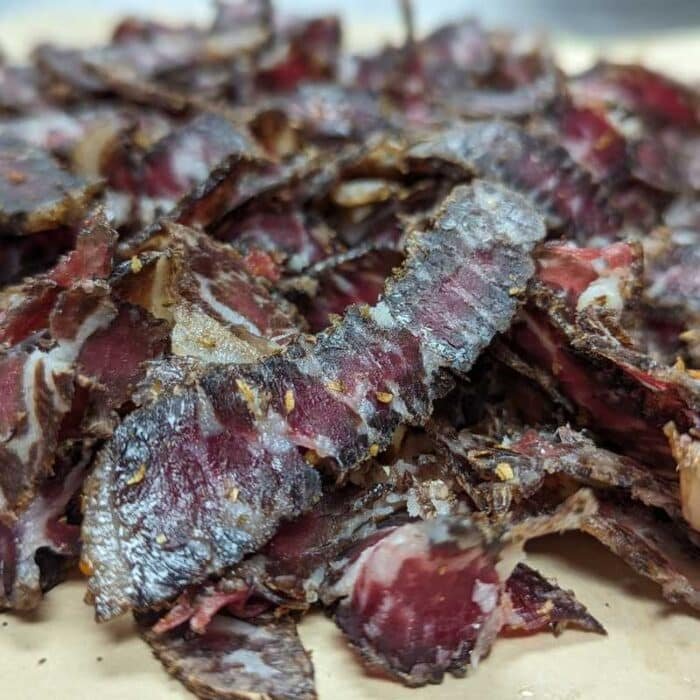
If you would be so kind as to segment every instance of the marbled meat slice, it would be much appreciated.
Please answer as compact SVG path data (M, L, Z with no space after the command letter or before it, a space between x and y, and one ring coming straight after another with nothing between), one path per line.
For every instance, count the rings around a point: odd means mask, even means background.
M519 547L526 539L579 526L596 509L591 492L580 491L552 514L527 519L510 528L492 530L476 520L451 516L399 526L363 549L334 586L335 592L343 597L334 614L337 623L371 666L380 668L411 687L441 681L445 671L462 676L468 664L475 666L488 652L497 635L507 621L510 601L502 594L517 561Z
M100 189L99 184L87 181L68 172L48 153L14 137L0 135L0 231L6 235L25 235L76 223L85 213L88 206Z
M184 627L163 635L154 634L147 625L142 628L142 634L167 671L183 682L197 697L209 700L251 700L255 698L274 700L316 700L314 670L310 656L303 647L296 630L296 624L290 617L276 618L261 618L250 622L219 614L203 634L196 634Z
M86 556L94 572L89 584L99 618L109 618L128 609L151 607L233 564L266 542L276 531L279 521L300 515L319 499L319 473L310 465L319 461L339 479L389 444L395 428L403 422L422 423L429 416L433 400L444 390L444 368L466 372L495 334L506 329L519 303L512 290L523 288L532 271L531 248L545 235L542 221L524 199L499 186L477 182L471 188L456 188L437 215L432 229L411 239L404 267L387 284L383 298L373 307L354 307L339 324L310 340L300 338L283 353L249 366L212 368L196 383L164 397L126 419L102 453L86 488L86 507L83 534Z
M199 344L199 357L206 349L210 350L209 361L242 362L278 352L297 336L303 323L292 305L276 294L264 280L253 278L248 272L246 259L230 246L223 245L196 231L173 225L171 232L173 257L175 264L175 302L172 308L175 324L173 330L173 351L179 355L196 354L189 349L191 343ZM249 346L250 352L241 351L241 356L236 361L234 347ZM225 346L224 350L219 346L222 341Z
M61 291L82 280L105 279L111 272L116 235L106 221L102 212L98 211L83 221L73 249L56 262L53 268L44 274L37 275L18 286L5 288L0 295L0 342L12 346L29 337L32 333L48 328L50 314Z
M651 123L691 129L700 127L700 101L696 91L654 71L638 65L615 64L604 61L569 81L568 86L576 100L593 104L606 104L618 109L622 109Z
M274 263L263 251L253 251L244 257L235 249L211 238L201 231L174 224L165 224L167 247L164 251L146 253L122 265L113 284L120 298L143 307L155 316L171 324L171 350L174 355L195 357L204 362L238 364L254 361L261 357L279 352L301 333L304 325L303 320L294 307L273 290L268 279L252 274L270 268L275 271Z

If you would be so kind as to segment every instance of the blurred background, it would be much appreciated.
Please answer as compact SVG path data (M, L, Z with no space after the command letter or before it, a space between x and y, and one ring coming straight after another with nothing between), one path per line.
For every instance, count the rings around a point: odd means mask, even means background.
M638 60L688 79L700 78L700 0L486 0L414 0L416 24L421 32L439 23L465 15L477 16L486 25L549 34L566 67L572 70L583 68L601 53L622 60ZM0 0L0 47L14 59L26 56L35 42L42 40L85 45L103 40L114 22L125 14L143 14L176 20L206 21L212 12L208 0ZM397 0L277 0L275 4L281 12L289 14L339 13L345 21L347 46L358 50L375 46L378 42L396 40L401 35Z

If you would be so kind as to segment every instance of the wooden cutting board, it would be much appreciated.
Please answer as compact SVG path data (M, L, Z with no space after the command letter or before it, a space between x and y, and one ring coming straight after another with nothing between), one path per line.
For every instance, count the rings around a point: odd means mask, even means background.
M700 616L686 608L670 606L661 597L656 586L639 577L595 541L579 534L548 537L531 544L528 563L573 591L608 630L608 637L567 630L559 638L546 634L523 638L498 640L488 658L465 679L447 679L442 685L412 690L388 681L367 676L333 623L320 614L310 615L301 626L302 641L312 651L320 700L455 700L468 697L492 700L687 700L700 697ZM92 610L83 604L84 580L74 579L49 593L43 606L34 615L0 615L0 697L15 700L79 700L93 697L102 700L192 698L180 683L168 677L139 638L129 618L98 626L92 621ZM617 42L601 45L569 40L554 41L563 66L573 70L584 68L600 52L621 60L640 60L690 80L700 80L700 36L691 33L654 40ZM87 45L105 39L112 17L106 13L69 20L63 7L48 8L33 17L28 9L9 17L3 14L0 0L0 42L13 57L24 57L36 40L59 37L67 43ZM352 44L364 46L392 32L357 25L349 34Z

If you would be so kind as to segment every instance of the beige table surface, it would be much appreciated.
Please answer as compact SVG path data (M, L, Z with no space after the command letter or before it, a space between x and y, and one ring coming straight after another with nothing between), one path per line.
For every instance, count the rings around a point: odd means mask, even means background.
M321 614L308 617L301 626L302 641L313 654L320 700L409 700L478 698L482 700L684 700L700 697L700 614L664 603L656 586L639 577L594 541L584 535L563 535L531 543L528 562L572 590L609 631L608 637L567 630L559 639L545 633L525 638L498 640L490 656L465 679L448 679L442 684L412 691L385 680L367 677L334 625ZM168 677L136 634L129 618L103 625L93 624L91 609L83 604L84 583L76 579L51 591L37 614L27 617L0 615L0 698L10 700L79 700L90 698L101 700L192 698L178 682ZM596 44L566 39L554 43L565 67L574 70L585 67L600 53L622 60L643 60L650 66L671 71L688 80L700 80L700 38L690 33L652 39ZM109 15L67 22L58 2L55 14L44 13L40 22L33 21L30 11L0 22L0 41L13 57L23 57L35 40L58 36L67 42L88 44L106 37ZM350 42L365 46L387 31L359 27L349 31Z

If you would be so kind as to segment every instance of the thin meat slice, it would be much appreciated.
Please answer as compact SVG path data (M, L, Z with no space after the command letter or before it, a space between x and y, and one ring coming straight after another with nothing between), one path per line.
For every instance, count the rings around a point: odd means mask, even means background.
M504 634L526 634L549 630L557 634L567 627L572 627L605 635L605 629L570 592L564 590L554 583L543 577L540 573L521 562L515 568L507 581L504 595L507 617L502 632Z
M599 62L596 66L569 81L569 87L575 99L594 104L605 104L620 108L649 122L683 128L700 128L700 103L697 92L682 84L642 66Z
M283 259L286 268L296 273L325 258L332 249L330 232L297 205L289 202L286 197L274 196L275 192L271 197L258 197L226 219L213 231L213 235L217 238L230 243L243 251L254 249L262 250Z
M106 221L102 212L98 211L83 221L73 249L57 261L56 265L45 274L38 275L16 287L3 290L0 300L0 342L15 345L32 334L48 327L50 314L61 291L82 280L105 279L111 272L116 235Z
M63 518L67 505L79 491L92 453L90 449L78 449L71 447L58 456L53 467L54 475L42 484L36 496L24 511L16 516L5 512L0 517L0 609L31 610L39 605L43 591L57 583L56 574L46 570L50 565L57 566L56 559L75 563L79 552L79 525L66 523ZM61 557L55 557L53 561L41 560L40 552L50 552Z
M303 321L294 307L272 289L268 279L252 274L272 266L272 277L276 276L273 262L260 250L244 256L232 247L216 241L200 231L175 224L165 224L168 247L161 252L146 253L122 265L113 283L121 299L140 306L171 325L171 350L174 355L195 357L206 363L245 363L279 352L302 332Z
M597 236L604 240L614 238L621 223L619 215L608 206L604 194L592 180L588 173L573 162L563 148L546 137L529 133L517 125L498 121L476 121L447 130L416 144L408 150L408 158L416 167L444 169L445 164L471 175L502 181L531 200L546 215L550 226L561 228L583 242Z
M263 280L254 278L247 272L247 260L235 250L191 229L173 226L171 230L173 275L173 350L174 354L205 356L208 361L242 362L278 352L287 345L298 335L302 322L291 305L278 296Z
M387 249L375 249L365 247L324 261L306 273L315 283L313 293L308 296L302 296L298 303L312 331L318 332L327 327L335 316L342 315L348 307L354 304L374 304L380 296L385 281L402 262L403 256L400 252Z
M95 571L89 583L99 618L111 617L132 607L143 608L162 602L237 561L269 540L281 521L308 511L321 494L317 471L309 465L320 462L339 479L389 444L394 430L400 423L426 421L435 398L445 390L444 368L466 372L496 332L505 330L518 305L512 288L522 288L532 271L531 248L544 234L542 221L522 198L498 186L477 182L470 188L456 188L438 213L432 229L412 238L404 267L386 286L383 298L373 307L353 307L342 322L310 341L301 337L283 353L248 366L214 367L192 385L165 396L127 418L101 455L86 488L86 506L83 533L86 555Z
M205 633L197 635L184 628L160 636L144 627L142 634L151 647L154 654L163 664L167 671L176 677L199 698L235 700L266 698L273 700L312 700L316 698L313 667L310 656L304 649L298 636L295 623L290 617L262 619L247 621L219 615L212 622Z
M689 538L690 531L678 524L669 522L655 513L636 504L604 499L601 499L597 513L584 522L581 529L594 537L620 557L638 573L660 584L665 598L674 603L684 602L696 609L700 609L700 551L694 541Z
M88 206L99 190L99 185L75 176L60 167L59 163L48 153L14 137L2 135L0 139L0 231L6 235L25 235L76 223L84 214Z
M475 666L488 651L493 641L507 620L510 601L504 601L504 589L513 569L519 545L528 538L578 526L596 509L591 494L581 491L552 514L530 518L502 531L486 528L476 520L448 516L398 527L365 548L349 566L335 586L336 593L344 596L334 615L337 623L371 666L381 668L407 685L415 686L441 681L445 671L462 676L468 664Z
M698 428L700 421L700 382L681 368L663 366L634 347L619 325L629 305L629 298L634 290L634 265L630 266L628 256L615 254L616 264L604 263L605 249L590 250L586 254L602 272L582 290L568 280L563 286L560 282L570 270L572 280L580 276L568 252L550 248L548 265L540 267L537 280L531 285L530 300L511 330L513 345L527 362L542 369L552 377L552 384L576 407L577 417L629 455L653 467L675 466L663 428L671 420L682 433Z
M449 449L449 457L457 475L457 480L480 510L503 515L515 504L531 497L543 487L548 476L553 475L567 476L580 484L603 489L611 488L626 491L632 498L649 506L662 508L673 518L680 519L681 507L677 475L672 471L654 470L632 459L597 447L591 439L566 427L561 427L552 434L531 430L510 438L507 446L464 430L455 436L445 429L437 433L437 439Z

